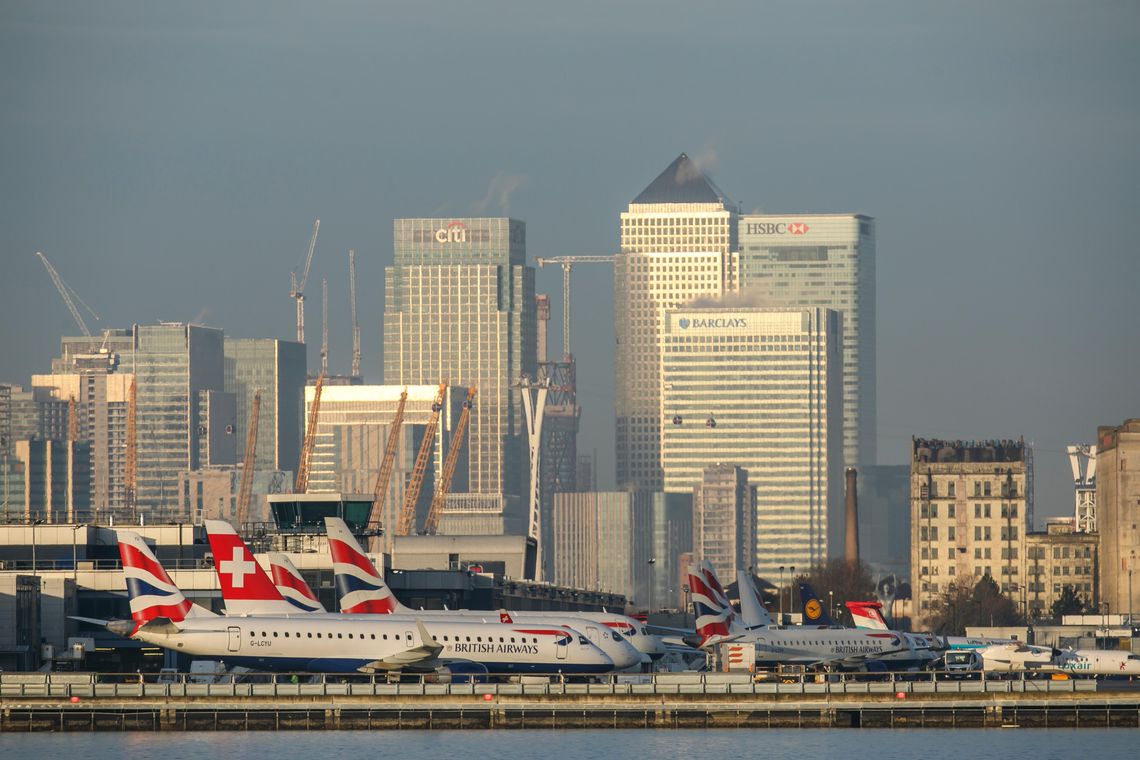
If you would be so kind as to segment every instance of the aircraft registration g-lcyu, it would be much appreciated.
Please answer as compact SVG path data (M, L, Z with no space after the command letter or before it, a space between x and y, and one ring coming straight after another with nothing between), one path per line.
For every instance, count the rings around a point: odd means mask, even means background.
M223 521L205 521L216 571L228 615L224 620L226 630L239 629L236 651L233 638L227 640L227 651L216 655L228 662L251 658L253 662L239 662L250 667L268 668L275 664L268 661L299 643L306 654L320 653L314 666L291 660L284 669L333 671L398 669L427 670L450 665L476 665L491 674L545 673L598 674L614 670L613 660L583 635L565 626L490 622L410 616L352 615L301 611L284 599L232 526ZM366 642L402 641L420 657L413 662L403 662L407 657L394 654L365 662L351 656L338 664L330 661L349 642L359 649L362 638Z

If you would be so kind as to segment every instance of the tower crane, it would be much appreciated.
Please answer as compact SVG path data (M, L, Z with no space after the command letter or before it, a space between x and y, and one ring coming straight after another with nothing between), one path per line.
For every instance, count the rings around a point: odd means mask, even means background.
M92 334L75 303L77 299L97 322L100 318L64 280L42 252L35 252L47 270L56 288L64 301L77 325L85 337L91 338Z
M300 494L306 493L310 470L319 413L321 396L325 377L323 372L317 376L314 391L313 400L309 410L309 417L297 471L294 492Z
M572 357L570 339L570 274L573 265L579 263L613 263L617 256L611 255L578 255L574 256L565 256L541 258L536 258L537 265L541 268L546 264L560 264L563 271L563 341L564 357L566 361L570 361Z
M381 521L392 472L394 467L394 461L408 393L406 386L401 393L395 414L389 430L382 462L375 485L373 504L367 528L372 535L377 535L381 526Z
M252 493L256 457L255 457L258 432L259 411L261 398L260 390L256 390L252 401L243 466L242 477L236 508L235 521L240 528L248 519L248 511Z
M320 356L321 356L321 374L327 374L328 370L329 337L328 328L328 287L327 278L322 278L322 340Z
M317 219L314 225L301 277L298 281L296 270L291 273L292 283L289 296L296 300L296 318L297 342L304 343L305 339L304 330L304 290L310 270L315 250L321 220Z
M349 261L350 304L352 327L352 354L351 377L360 377L361 353L361 345L359 325L357 320L355 250L349 249Z
M459 419L454 430L451 443L442 470L425 522L424 531L425 535L435 535L437 531L458 459L459 453L463 445L463 437L466 431L474 398L477 390L472 386L468 390Z
M414 527L416 508L428 462L431 457L433 445L447 387L447 383L441 383L431 409L431 413L425 431L405 493L396 536L408 536Z

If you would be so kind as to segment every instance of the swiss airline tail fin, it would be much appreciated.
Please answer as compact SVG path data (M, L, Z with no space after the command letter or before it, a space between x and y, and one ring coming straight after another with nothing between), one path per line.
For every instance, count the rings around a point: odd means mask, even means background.
M883 605L879 602L850 602L845 603L852 616L856 629L889 630L889 627L881 612Z
M773 625L774 621L765 606L760 593L756 586L751 573L746 570L738 570L737 574L738 590L741 608L741 622L748 628Z
M343 519L336 517L326 517L325 522L330 553L332 557L334 576L341 612L354 614L369 613L388 613L410 610L400 604L372 562L367 556Z
M284 599L268 576L255 559L243 540L229 523L221 520L204 520L214 560L215 568L225 604L227 614L236 615L259 614L283 615L297 613L299 609Z
M826 627L834 624L825 605L808 583L802 582L799 586L800 599L804 625Z
M326 612L326 610L299 572L285 554L273 552L265 555L272 580L279 593L300 612Z
M132 619L135 623L135 629L157 618L165 618L176 624L189 617L214 616L212 612L190 602L171 579L141 535L127 530L117 530L116 534L130 605Z

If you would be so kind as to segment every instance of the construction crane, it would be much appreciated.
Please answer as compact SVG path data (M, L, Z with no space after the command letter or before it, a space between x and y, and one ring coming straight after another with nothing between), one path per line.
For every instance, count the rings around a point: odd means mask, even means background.
M243 466L242 477L236 508L235 521L239 527L246 523L252 493L255 465L259 415L261 397L260 390L256 390L252 401Z
M355 250L349 249L349 261L350 306L352 326L352 354L351 377L360 377L361 353L361 345L359 325L357 320L356 285Z
M85 337L92 337L92 334L75 303L77 299L96 321L100 320L98 316L69 285L67 285L54 267L42 252L37 251L36 254L40 259L47 270L55 286L69 310L73 318Z
M431 409L431 413L424 434L405 493L396 535L405 536L410 534L414 525L416 508L428 462L431 457L435 435L447 387L447 383L441 383Z
M451 445L448 450L439 480L425 521L424 530L425 535L435 535L437 531L458 459L459 453L463 445L463 437L466 431L474 398L477 390L472 386L468 390L459 419L453 432Z
M374 499L367 528L368 532L373 535L377 535L380 529L382 516L395 459L399 434L402 424L408 392L406 386L401 393L395 414L389 430L383 458L374 489Z
M124 505L129 514L132 521L136 518L137 478L137 391L135 379L132 377L128 392L128 401L126 431L126 452L124 468Z
M328 370L329 337L328 324L328 287L327 278L322 278L322 342L320 355L321 357L321 374L327 374Z
M309 412L309 417L297 471L294 492L300 494L306 493L309 476L317 426L321 397L325 376L323 372L318 375L315 385L313 399Z
M310 270L315 250L321 220L317 219L314 225L301 277L298 281L296 270L291 273L292 283L289 297L296 299L296 320L297 342L304 343L305 339L304 328L304 290Z
M564 357L566 361L570 361L572 357L570 339L570 317L571 313L570 300L570 274L573 265L579 263L613 263L616 257L612 255L582 255L578 256L566 256L542 258L535 259L540 269L546 264L558 264L562 266L563 274L563 341Z

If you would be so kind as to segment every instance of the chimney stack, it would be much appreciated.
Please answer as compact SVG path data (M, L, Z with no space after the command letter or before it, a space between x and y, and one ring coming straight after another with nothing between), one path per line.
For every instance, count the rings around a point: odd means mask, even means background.
M846 483L845 506L846 515L845 526L845 557L849 563L856 564L859 560L859 548L857 502L857 472L855 468L849 466L846 470Z

